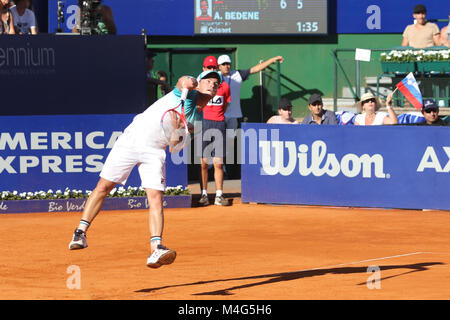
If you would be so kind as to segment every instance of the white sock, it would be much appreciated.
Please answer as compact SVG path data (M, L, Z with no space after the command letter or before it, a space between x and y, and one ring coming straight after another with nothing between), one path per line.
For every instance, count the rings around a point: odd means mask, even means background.
M202 195L207 195L207 190L202 190Z
M223 195L223 194L222 190L217 190L216 193L216 197L219 197Z

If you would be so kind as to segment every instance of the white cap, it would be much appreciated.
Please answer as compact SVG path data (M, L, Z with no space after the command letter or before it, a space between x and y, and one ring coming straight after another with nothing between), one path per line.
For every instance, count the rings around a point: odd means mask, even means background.
M227 55L222 55L220 56L219 56L217 61L218 65L220 65L224 63L230 63L231 65L231 60L229 56Z

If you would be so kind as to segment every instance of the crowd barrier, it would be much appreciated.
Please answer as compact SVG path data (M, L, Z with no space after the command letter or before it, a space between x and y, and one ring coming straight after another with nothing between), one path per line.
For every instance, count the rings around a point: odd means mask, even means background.
M0 116L0 191L34 192L41 190L47 192L50 188L54 192L59 189L63 191L67 187L72 190L93 190L99 178L99 174L108 155L114 143L133 118L133 114L115 114L111 115L70 115L48 116ZM181 161L172 162L173 157L169 154L166 158L166 185L172 187L180 186L187 187L187 167L185 162ZM136 168L134 168L125 186L140 187L140 179Z
M240 147L242 194L242 202L336 206L450 210L450 187L450 129L446 127L388 126L325 126L260 124L256 123L243 123L240 139Z

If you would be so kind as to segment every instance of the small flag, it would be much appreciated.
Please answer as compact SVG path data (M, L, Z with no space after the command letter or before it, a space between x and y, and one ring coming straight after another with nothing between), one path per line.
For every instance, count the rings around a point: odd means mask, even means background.
M423 101L422 96L415 78L413 74L414 73L409 73L402 81L396 84L396 86L402 93L406 98L417 110L421 110L423 106Z

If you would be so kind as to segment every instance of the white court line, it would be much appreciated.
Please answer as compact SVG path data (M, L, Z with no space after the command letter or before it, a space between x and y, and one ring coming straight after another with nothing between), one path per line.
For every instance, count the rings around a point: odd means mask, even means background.
M366 262L374 261L391 259L401 257L409 256L427 253L432 253L430 252L413 252L415 253L410 253L397 255L384 257L364 260L340 264L316 268L303 270L301 272L316 270L327 269L336 267L340 267L348 265L358 264ZM293 273L297 273L298 271L297 272L293 272Z

